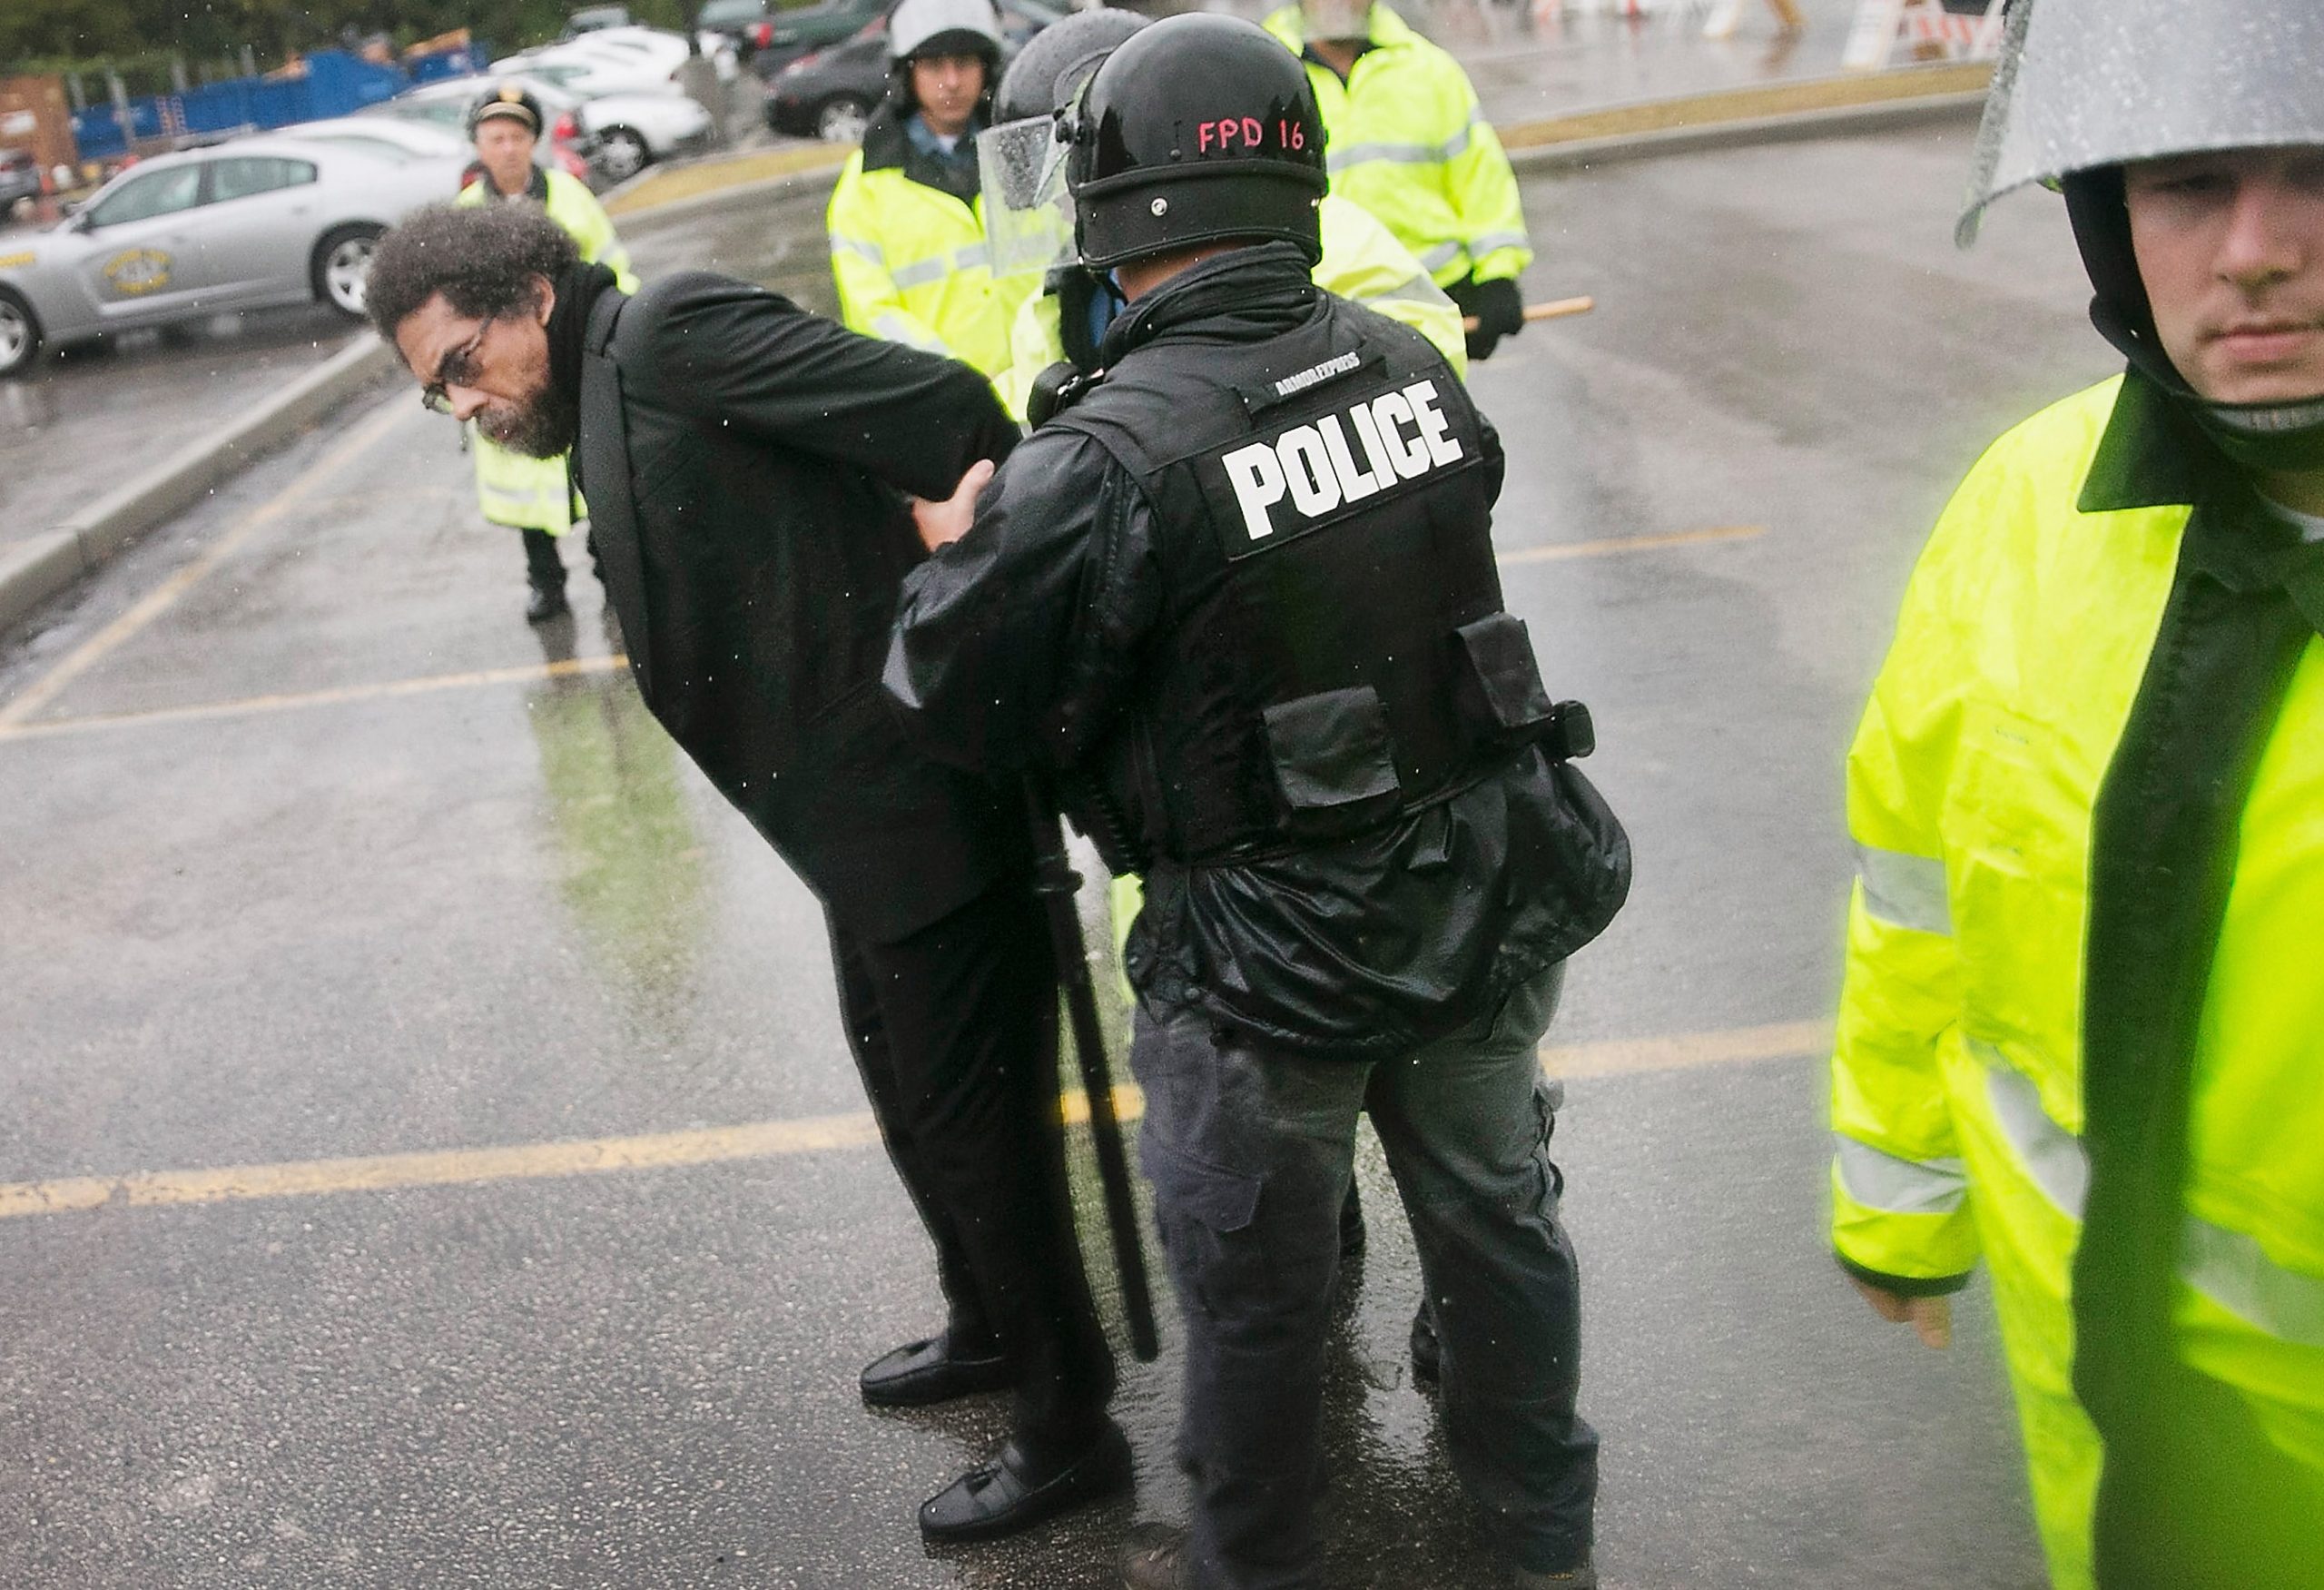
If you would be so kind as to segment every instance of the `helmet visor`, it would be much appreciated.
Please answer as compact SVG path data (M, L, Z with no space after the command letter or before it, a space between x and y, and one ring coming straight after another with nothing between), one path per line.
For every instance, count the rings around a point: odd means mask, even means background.
M1072 202L1064 176L1068 146L1056 137L1056 119L1044 115L1002 123L979 133L977 143L991 272L995 278L1042 272L1074 257Z
M1967 199L1955 235L1965 246L1974 238L1981 212L1992 200L2027 183L2138 161L2233 149L2324 143L2324 6L2316 0L2251 0L2190 5L2184 0L2016 0L1979 134Z

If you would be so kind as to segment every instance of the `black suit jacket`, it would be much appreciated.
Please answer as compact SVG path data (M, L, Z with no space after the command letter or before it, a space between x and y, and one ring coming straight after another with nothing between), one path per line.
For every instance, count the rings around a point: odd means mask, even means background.
M1018 433L981 375L957 361L854 334L766 291L704 272L660 279L632 298L608 289L591 307L582 362L579 439L574 454L604 574L641 692L655 716L822 899L840 925L874 942L891 942L935 921L1025 864L1023 819L1009 790L933 761L909 744L878 683L902 576L923 558L903 493L941 499L977 459L1005 457Z

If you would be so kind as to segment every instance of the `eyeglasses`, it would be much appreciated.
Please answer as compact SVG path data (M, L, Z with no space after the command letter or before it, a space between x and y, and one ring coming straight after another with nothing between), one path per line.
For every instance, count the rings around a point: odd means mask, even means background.
M420 395L423 408L432 412L448 416L455 412L448 389L451 385L473 386L478 379L476 358L492 324L492 318L487 317L465 344L447 352L439 361L434 380L424 385Z

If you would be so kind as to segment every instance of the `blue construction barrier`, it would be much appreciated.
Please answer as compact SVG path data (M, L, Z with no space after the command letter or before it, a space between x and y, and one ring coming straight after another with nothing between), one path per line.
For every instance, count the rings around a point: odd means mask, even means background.
M72 118L82 158L105 160L126 153L132 143L162 139L198 139L347 114L390 97L417 80L480 69L480 64L435 65L476 55L478 46L423 58L426 75L369 62L341 51L318 51L304 56L304 75L292 79L240 78L178 94L137 98L129 102L130 127L126 134L111 103L93 106Z

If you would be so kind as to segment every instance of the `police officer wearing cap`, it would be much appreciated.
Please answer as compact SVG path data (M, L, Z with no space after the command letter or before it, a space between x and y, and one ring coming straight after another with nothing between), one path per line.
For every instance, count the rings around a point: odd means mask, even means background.
M521 83L506 81L488 92L471 110L468 127L478 158L456 202L475 207L493 201L537 202L573 238L585 262L603 264L614 272L621 291L635 291L638 283L610 219L586 185L562 171L548 171L534 160L545 121L540 104ZM470 428L480 510L488 521L519 529L527 556L529 594L526 615L531 623L543 624L569 611L559 539L574 527L579 510L566 458L535 459L500 446Z
M901 0L888 21L891 90L835 185L826 215L833 273L843 321L852 330L955 357L992 377L1008 368L1010 321L1035 282L997 282L990 267L975 137L986 125L1001 56L1000 24L990 0Z
M1597 1437L1578 1414L1578 1281L1547 1147L1554 1101L1535 1058L1571 953L1603 929L1626 895L1630 864L1622 829L1570 760L1590 748L1586 713L1546 694L1523 623L1503 609L1489 530L1502 466L1498 439L1425 338L1315 288L1324 134L1305 74L1262 29L1230 17L1185 14L1141 30L1107 58L1062 123L1082 261L1115 273L1130 302L1101 342L1102 375L1070 382L995 479L982 465L918 518L935 556L907 578L883 681L937 753L987 768L1032 768L1059 777L1069 814L1115 871L1144 870L1148 896L1128 948L1139 1002L1131 1061L1147 1099L1141 1148L1187 1335L1180 1456L1193 1476L1192 1527L1134 1538L1122 1567L1131 1585L1246 1589L1316 1585L1324 1350L1358 1113L1371 1113L1407 1209L1443 1334L1443 1417L1450 1455L1524 1585L1589 1585Z

